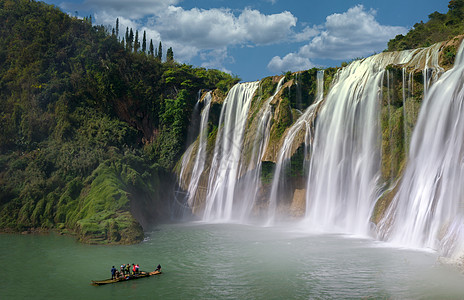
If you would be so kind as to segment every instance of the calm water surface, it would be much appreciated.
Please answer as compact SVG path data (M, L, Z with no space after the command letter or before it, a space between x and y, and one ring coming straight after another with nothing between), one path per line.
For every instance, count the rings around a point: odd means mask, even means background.
M243 225L188 223L190 224L164 225L156 228L142 244L128 246L93 246L78 244L73 238L54 235L0 235L0 262L5 272L0 284L0 299L124 299L128 298L151 299L358 299L362 298L387 299L464 299L464 276L458 272L437 262L436 253L393 248L372 240L335 235L320 235L305 233L282 227L275 228ZM116 284L97 287L89 285L91 281L109 278L111 265L118 266L122 263L138 263L143 270L153 270L159 262L163 268L163 275Z

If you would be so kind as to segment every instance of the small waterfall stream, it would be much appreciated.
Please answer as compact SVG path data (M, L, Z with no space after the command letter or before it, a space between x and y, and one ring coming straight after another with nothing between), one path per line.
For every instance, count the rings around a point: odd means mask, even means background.
M190 181L188 187L188 205L192 207L193 205L199 182L202 172L203 172L206 160L206 150L208 131L208 123L209 113L211 105L211 98L212 100L211 92L208 92L203 99L204 103L204 107L201 113L201 117L199 138L197 151Z
M206 205L203 218L206 221L230 221L232 218L235 189L238 178L240 167L241 152L247 117L252 98L260 82L250 82L235 85L229 92L224 102L220 115L219 126L208 183L208 187L206 199Z
M281 90L286 77L282 77L279 81L273 95L266 100L257 117L259 119L253 143L251 159L245 171L246 173L242 180L243 184L242 186L238 187L237 196L238 200L242 200L241 208L238 208L240 214L239 219L244 222L249 217L257 196L258 191L261 186L260 182L262 159L269 142L272 113L272 108L271 103L275 97Z
M272 182L269 200L268 217L267 225L271 225L275 222L277 205L280 195L279 191L283 188L284 183L281 179L283 174L282 173L291 158L292 152L292 147L295 139L298 133L303 130L305 131L305 143L307 148L311 139L311 130L312 126L311 124L314 120L316 109L320 104L323 99L323 89L324 71L318 71L317 76L317 93L315 102L307 108L303 114L298 119L289 129L286 135L281 148L280 148Z

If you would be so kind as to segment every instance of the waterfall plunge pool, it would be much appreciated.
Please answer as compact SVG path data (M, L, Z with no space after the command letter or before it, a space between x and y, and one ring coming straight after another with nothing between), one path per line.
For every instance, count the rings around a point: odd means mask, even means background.
M293 227L262 227L251 225L226 224L185 223L159 226L149 233L147 239L142 244L127 246L94 246L80 244L71 237L65 237L54 234L40 235L20 235L0 234L0 257L5 272L0 284L3 299L121 299L129 297L144 299L356 299L364 298L380 299L464 299L464 276L456 270L437 261L437 253L395 248L374 240L333 234L313 234L297 230ZM159 276L99 287L91 286L90 281L109 278L111 266L118 266L123 263L139 263L143 271L154 269L159 262L162 266L163 274Z

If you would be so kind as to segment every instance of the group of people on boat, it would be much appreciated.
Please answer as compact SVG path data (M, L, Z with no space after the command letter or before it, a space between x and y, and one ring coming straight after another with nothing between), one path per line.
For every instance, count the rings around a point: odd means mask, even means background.
M126 278L126 279L131 276L136 276L142 272L139 265L133 263L132 266L128 263L129 264L123 264L120 266L120 270L117 270L113 265L111 271L112 276L111 279L115 279ZM161 266L159 263L155 271L161 272Z

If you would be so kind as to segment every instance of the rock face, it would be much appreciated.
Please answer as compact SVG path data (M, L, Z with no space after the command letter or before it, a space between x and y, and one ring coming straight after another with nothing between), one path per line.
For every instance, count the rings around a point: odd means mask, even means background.
M295 189L294 191L292 203L290 208L290 212L293 217L301 218L305 214L306 202L306 190L304 189Z

